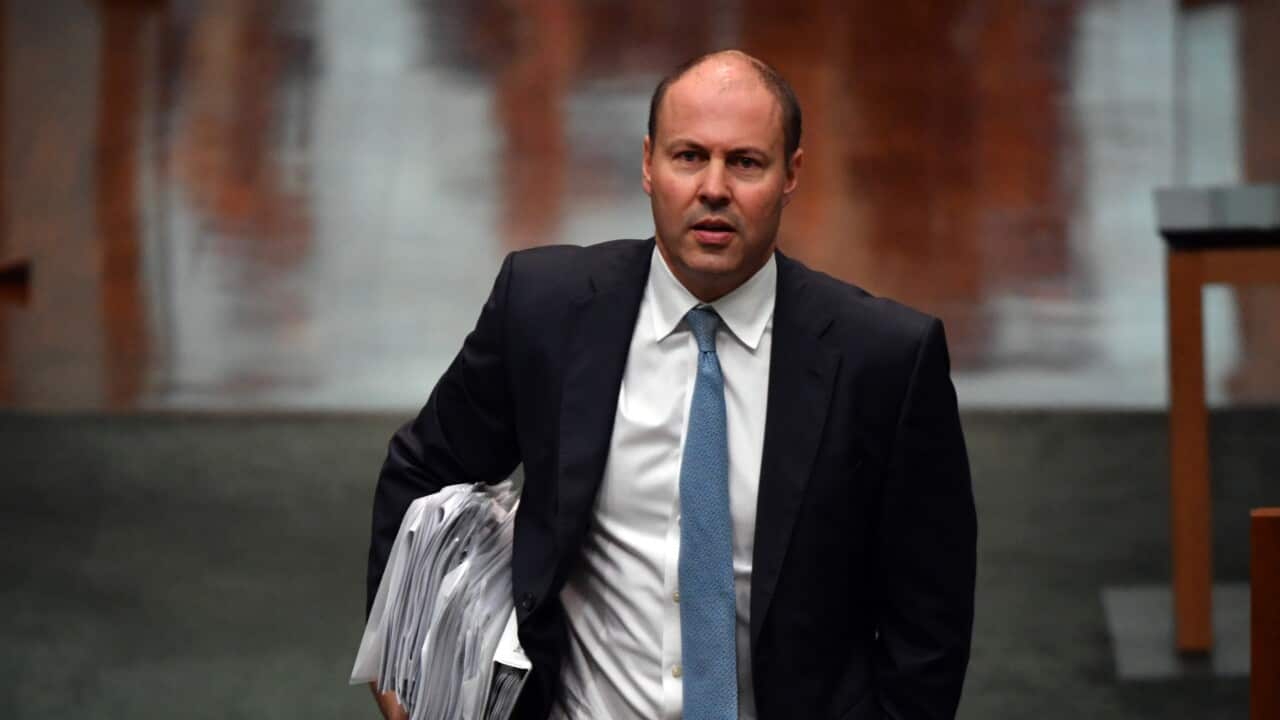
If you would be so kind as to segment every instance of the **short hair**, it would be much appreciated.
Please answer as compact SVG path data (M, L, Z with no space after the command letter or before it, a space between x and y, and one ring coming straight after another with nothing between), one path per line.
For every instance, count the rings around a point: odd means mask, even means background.
M789 166L793 154L799 148L802 128L802 115L799 102L790 84L770 65L746 53L735 50L722 50L704 54L684 62L658 83L651 98L647 126L647 131L652 143L656 141L656 119L662 102L669 87L691 70L718 55L732 54L740 56L748 61L765 87L775 98L781 107L786 161Z

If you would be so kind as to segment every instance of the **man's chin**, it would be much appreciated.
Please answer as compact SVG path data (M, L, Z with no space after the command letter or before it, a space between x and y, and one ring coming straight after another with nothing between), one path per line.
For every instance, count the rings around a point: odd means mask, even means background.
M741 246L740 239L735 235L730 235L727 240L714 242L703 242L694 235L686 245L686 253L692 263L700 258L710 262L725 262L740 255Z
M737 273L741 264L736 256L725 253L698 253L688 259L686 266L690 272L710 279L728 277Z

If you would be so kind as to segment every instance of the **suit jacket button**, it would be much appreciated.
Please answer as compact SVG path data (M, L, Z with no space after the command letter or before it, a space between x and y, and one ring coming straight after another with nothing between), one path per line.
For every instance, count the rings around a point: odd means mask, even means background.
M526 612L532 610L535 601L534 596L530 593L526 592L521 595L519 602L519 607Z

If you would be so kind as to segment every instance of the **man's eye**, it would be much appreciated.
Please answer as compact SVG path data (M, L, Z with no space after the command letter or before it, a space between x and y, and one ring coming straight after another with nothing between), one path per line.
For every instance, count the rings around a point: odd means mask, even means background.
M755 169L761 166L759 162L753 158L747 157L738 157L733 160L733 163L738 167L744 169Z
M683 162L695 162L698 158L698 154L694 151L683 151L676 154L676 159Z

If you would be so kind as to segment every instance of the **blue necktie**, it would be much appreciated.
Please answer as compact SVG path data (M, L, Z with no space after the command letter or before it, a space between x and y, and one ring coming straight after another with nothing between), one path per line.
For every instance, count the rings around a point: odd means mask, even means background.
M697 307L684 317L695 337L699 350L698 365L680 473L681 536L679 572L683 676L683 717L687 720L736 720L737 714L736 610L733 571L732 529L728 488L728 455L723 378L715 348L715 335L721 319L711 308Z

